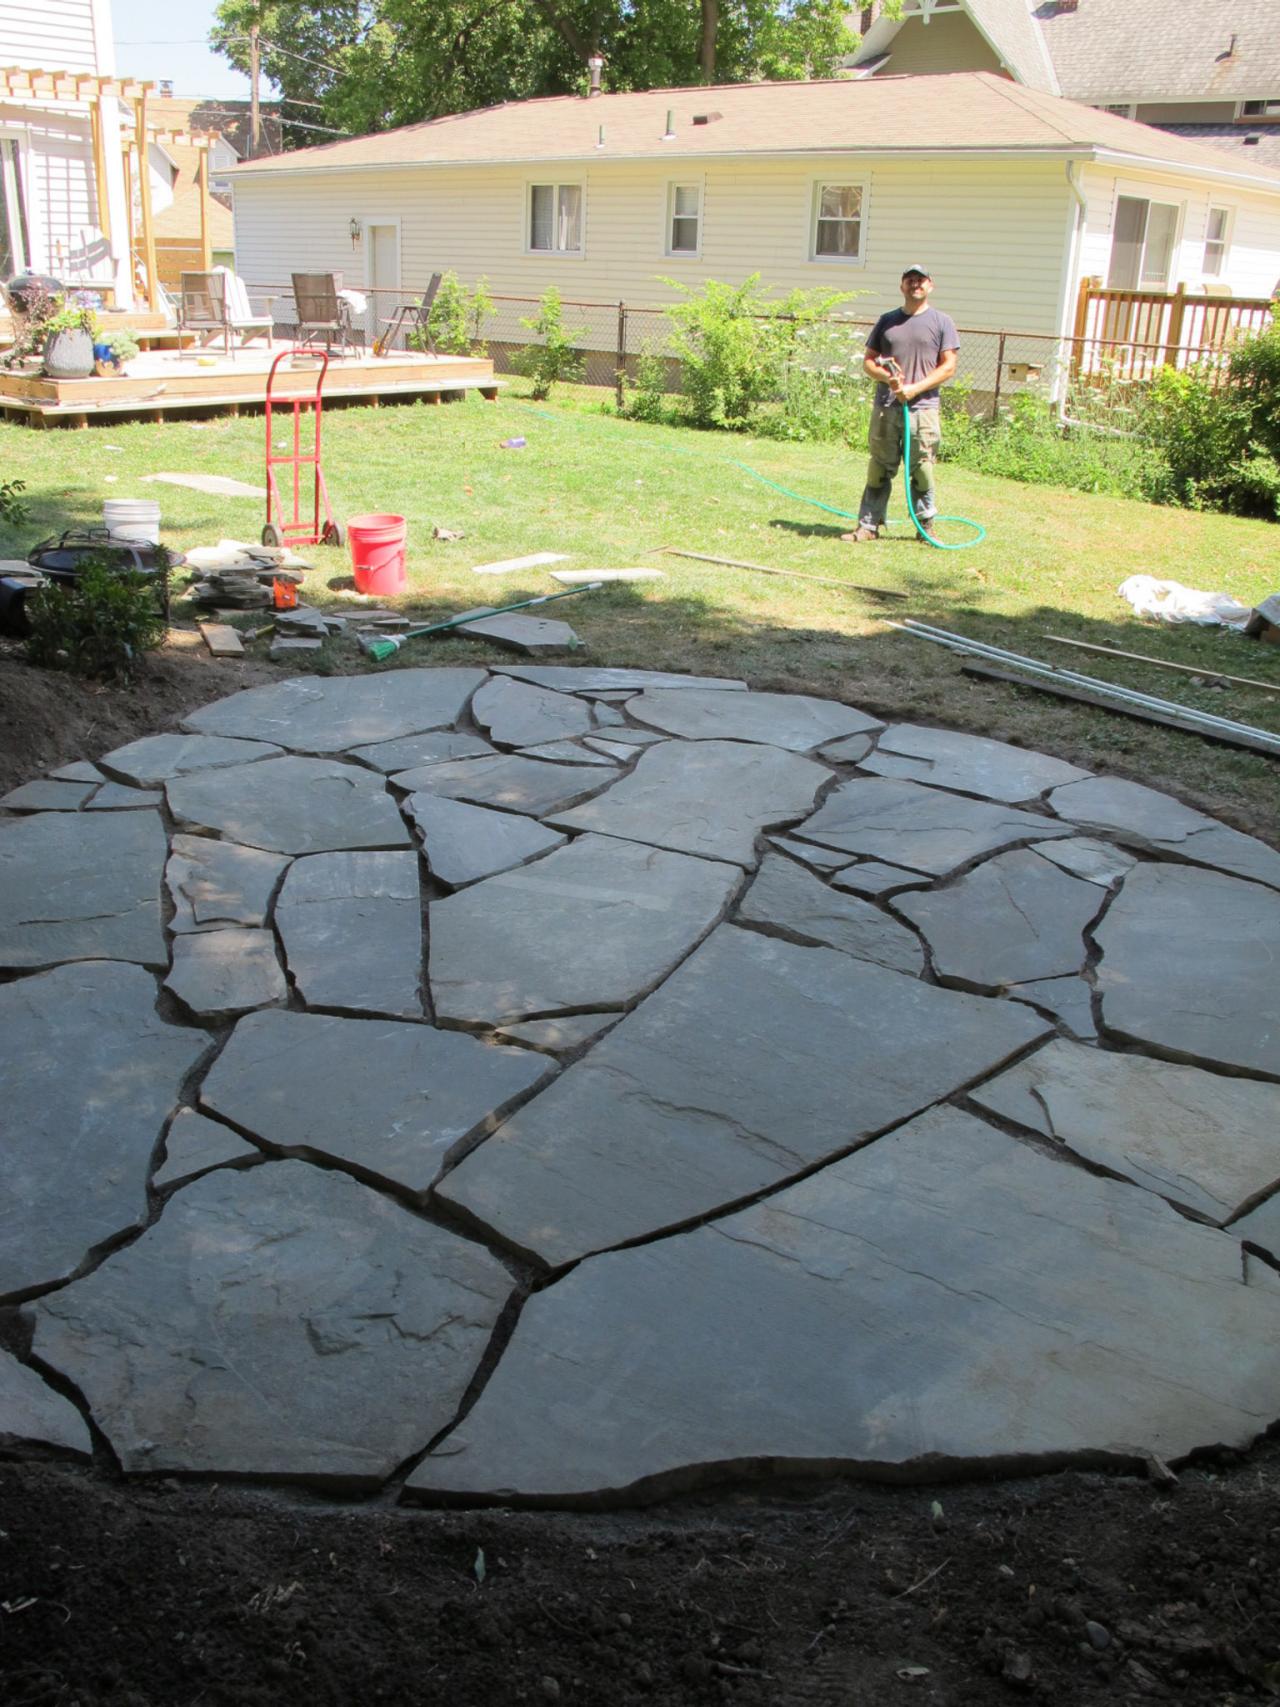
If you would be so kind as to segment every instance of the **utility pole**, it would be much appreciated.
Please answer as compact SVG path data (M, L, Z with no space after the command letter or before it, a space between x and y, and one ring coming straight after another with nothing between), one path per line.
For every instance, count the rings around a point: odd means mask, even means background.
M260 148L260 117L259 94L260 61L259 46L259 25L255 22L249 26L250 50L251 111L251 135L250 158L257 158Z

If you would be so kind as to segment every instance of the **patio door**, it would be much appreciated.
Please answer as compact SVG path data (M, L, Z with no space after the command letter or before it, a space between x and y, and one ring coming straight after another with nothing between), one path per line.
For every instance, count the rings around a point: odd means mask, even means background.
M30 264L21 176L17 145L12 139L0 137L0 279L26 271Z
M401 287L400 224L399 219L365 222L366 284L371 292L366 319L366 344L371 347L392 316L398 304Z

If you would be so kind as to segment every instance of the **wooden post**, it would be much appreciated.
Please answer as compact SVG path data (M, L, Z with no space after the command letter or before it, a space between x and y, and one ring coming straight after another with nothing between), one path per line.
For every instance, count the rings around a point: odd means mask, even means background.
M992 412L991 418L993 426L998 422L1003 372L1007 333L1002 330L999 335Z
M143 250L146 273L147 296L150 308L154 311L159 307L159 290L150 189L148 141L146 127L146 96L145 92L134 101Z
M1096 281L1092 277L1083 276L1079 284L1075 317L1070 372L1073 378L1084 367L1084 346L1088 336L1090 303Z
M1164 354L1165 365L1177 366L1177 354L1181 344L1186 304L1186 290L1185 283L1179 282L1170 304L1169 319Z
M212 267L212 257L209 218L209 202L208 179L209 149L205 147L200 150L197 171L199 194L200 224L200 269L208 273Z
M109 205L104 134L103 130L100 97L94 94L89 101L89 105L97 203L97 225L109 250L111 239L111 218Z
M122 148L122 156L126 218L126 228L130 297L135 293L137 282L136 247L136 231L134 213L134 149L132 144L125 144Z
M627 313L625 303L620 301L618 305L616 363L615 377L616 400L619 411L623 408L625 399L624 388L626 357L626 327Z

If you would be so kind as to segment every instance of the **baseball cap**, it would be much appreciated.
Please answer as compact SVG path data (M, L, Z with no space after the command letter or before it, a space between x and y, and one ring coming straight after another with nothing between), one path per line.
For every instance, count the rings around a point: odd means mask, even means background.
M918 274L926 279L931 279L931 274L927 268L918 264L913 264L904 268L900 277L904 278L910 274Z

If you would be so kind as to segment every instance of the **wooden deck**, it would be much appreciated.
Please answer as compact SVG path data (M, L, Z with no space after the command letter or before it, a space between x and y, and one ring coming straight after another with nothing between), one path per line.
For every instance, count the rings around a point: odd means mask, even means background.
M118 377L60 381L32 373L0 372L0 408L5 418L34 426L84 425L121 416L144 416L160 420L177 413L262 408L271 361L289 344L277 340L272 351L259 339L227 356L223 350L146 350L127 364L128 372ZM385 398L420 398L433 403L461 401L471 390L492 401L500 389L491 362L485 359L396 351L381 359L363 351L331 358L322 392L325 404L357 400L375 405ZM283 363L276 376L277 396L313 392L316 363L299 351L297 367Z

